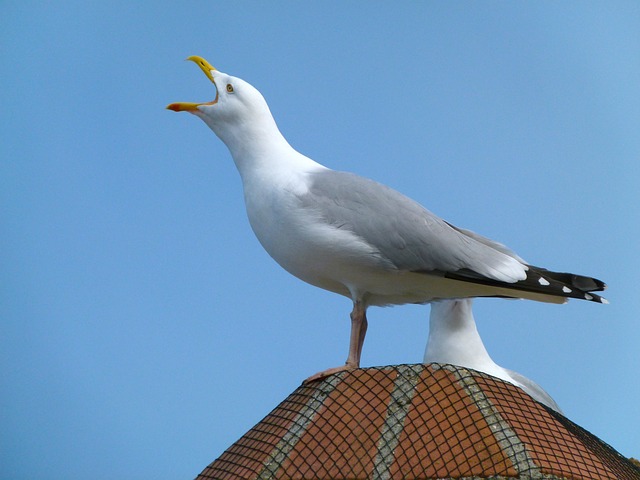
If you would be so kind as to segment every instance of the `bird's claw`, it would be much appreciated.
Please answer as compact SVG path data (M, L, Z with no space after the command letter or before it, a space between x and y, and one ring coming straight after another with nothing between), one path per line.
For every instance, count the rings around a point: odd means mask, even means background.
M355 365L346 364L341 366L328 369L317 373L309 377L303 381L303 384L307 384L315 381L323 379L334 374L346 371L350 371L359 367Z

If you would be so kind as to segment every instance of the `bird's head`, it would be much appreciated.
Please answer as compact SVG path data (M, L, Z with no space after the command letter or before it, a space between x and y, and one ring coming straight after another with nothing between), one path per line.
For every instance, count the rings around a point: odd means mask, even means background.
M166 108L177 112L184 111L191 113L199 117L227 144L235 138L244 134L251 134L250 129L257 127L265 128L274 122L267 104L260 92L251 85L240 78L234 77L219 71L203 58L198 56L192 56L187 59L196 63L216 87L216 95L213 101L201 103L181 102L169 104Z

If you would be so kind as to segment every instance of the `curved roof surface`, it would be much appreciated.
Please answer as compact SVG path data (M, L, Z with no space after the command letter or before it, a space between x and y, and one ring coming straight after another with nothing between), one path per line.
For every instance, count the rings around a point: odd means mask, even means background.
M419 364L359 369L334 375L299 387L261 421L230 447L198 476L196 480L213 479L440 479L527 478L548 479L640 479L640 469L599 439L561 415L545 407L511 384L479 372L445 364Z

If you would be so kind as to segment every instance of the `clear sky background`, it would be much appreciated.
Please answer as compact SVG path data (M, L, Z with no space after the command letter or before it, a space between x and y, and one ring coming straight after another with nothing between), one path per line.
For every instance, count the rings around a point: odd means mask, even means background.
M306 285L281 269L262 249L247 224L239 176L226 148L198 118L163 109L171 101L211 101L215 88L186 56L200 54L221 70L249 81L264 94L284 135L295 148L329 167L360 173L396 188L451 222L504 242L533 264L595 276L608 282L609 306L577 301L562 306L493 299L475 301L475 315L487 348L497 362L537 381L556 399L568 417L628 456L640 457L640 339L638 286L640 221L640 4L636 2L150 2L20 2L0 3L0 93L2 116L0 151L0 322L0 476L4 479L186 479L194 477L312 373L345 362L348 344L350 300ZM421 362L428 333L428 305L372 309L362 366Z

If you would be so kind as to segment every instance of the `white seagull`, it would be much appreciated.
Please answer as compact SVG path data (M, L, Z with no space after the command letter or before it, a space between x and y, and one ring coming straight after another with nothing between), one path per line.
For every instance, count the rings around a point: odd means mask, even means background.
M549 394L533 381L516 372L504 368L496 364L489 355L482 341L476 326L472 311L472 298L462 299L432 301L431 308L429 334L424 356L424 363L442 363L455 365L479 371L501 379L519 387L537 401L560 413L561 409Z
M529 265L503 245L470 231L458 228L441 219L411 199L388 187L355 174L331 170L298 152L291 147L279 130L266 102L258 90L243 80L218 71L201 57L193 56L187 59L194 61L217 87L214 101L203 103L172 103L166 108L176 111L186 111L200 117L228 147L242 179L247 215L254 233L269 255L286 270L307 283L348 297L353 301L349 353L345 365L323 371L306 380L311 381L340 371L358 368L367 325L366 311L369 306L427 303L438 299L484 297L522 298L554 303L564 303L568 297L598 302L606 301L593 292L605 289L604 282L588 277L551 271Z

